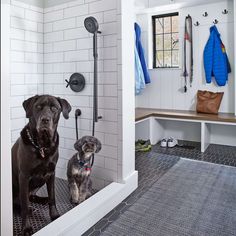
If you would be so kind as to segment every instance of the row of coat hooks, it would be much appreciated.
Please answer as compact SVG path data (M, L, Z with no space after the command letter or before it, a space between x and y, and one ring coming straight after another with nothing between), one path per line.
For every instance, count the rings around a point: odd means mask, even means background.
M226 9L225 8L222 12L223 16L224 15L228 14L228 10ZM201 16L205 17L208 17L208 12L204 12L205 13ZM217 24L220 22L216 19L214 19L213 24ZM199 26L200 24L197 20L194 24L195 26Z

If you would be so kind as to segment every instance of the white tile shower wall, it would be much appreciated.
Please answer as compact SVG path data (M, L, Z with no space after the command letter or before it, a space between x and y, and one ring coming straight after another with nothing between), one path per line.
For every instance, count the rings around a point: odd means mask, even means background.
M11 0L11 18L10 16L11 25L10 31L11 31L10 41L11 61L11 106L12 140L12 144L19 137L19 133L26 123L25 112L22 106L22 102L27 98L33 95L43 93L43 9L36 7L17 1Z
M233 51L234 53L233 42L234 38L233 33L233 12L232 1L223 1L219 3L210 4L186 8L179 10L180 18L180 43L182 40L184 27L184 17L189 14L193 17L193 22L199 21L201 26L193 27L194 45L194 76L192 88L189 88L187 93L182 92L184 81L182 74L182 69L161 69L149 70L152 82L147 86L142 95L136 97L136 107L145 107L165 109L195 110L196 102L196 93L198 89L205 90L224 92L224 97L221 106L220 111L233 113L234 111L234 85L234 67L233 69L234 62ZM203 64L203 50L209 36L209 29L212 24L213 18L219 20L217 26L221 35L222 40L225 44L226 48L232 68L232 72L229 76L229 81L227 85L223 87L218 87L214 82L206 85ZM148 27L144 15L138 15L137 20L140 24L143 30L143 41L146 53L148 52L147 37L147 33ZM203 7L207 13L208 11L209 17L202 17L202 11ZM222 9L231 9L227 15L222 15ZM180 62L182 57L180 54Z
M37 8L12 0L11 5L11 111L12 133L12 144L18 138L21 130L26 123L25 112L22 106L22 102L29 97L36 94L50 94L66 98L71 104L73 108L70 119L65 121L62 117L59 126L60 138L60 157L57 170L58 177L65 178L67 161L74 152L73 146L75 139L74 110L79 107L82 111L82 115L79 120L79 136L90 135L92 124L92 108L93 68L92 37L84 28L83 23L85 18L91 15L97 18L102 32L98 39L99 69L98 87L99 97L99 113L104 118L97 124L96 135L103 143L103 149L96 157L93 173L94 186L99 189L113 181L119 180L121 169L120 159L122 155L120 141L120 134L122 113L118 106L118 99L121 95L121 85L118 90L118 83L121 79L118 72L121 68L120 49L120 0L100 0L94 1L80 0L46 9ZM65 81L74 72L82 72L86 80L86 87L79 95L65 88Z
M73 108L69 120L66 121L62 119L59 127L60 139L60 157L56 172L59 177L66 178L66 167L68 159L73 155L74 151L75 134L74 115L75 109L80 108L83 113L79 119L79 137L86 135L91 135L92 122L93 80L93 66L92 35L87 32L84 27L84 19L89 16L94 16L98 21L102 34L98 36L98 51L99 57L98 68L98 99L99 113L103 118L96 125L96 135L101 141L103 146L101 152L95 156L95 162L92 172L94 187L98 189L102 188L111 182L118 180L118 157L118 149L119 147L118 136L118 53L117 38L119 25L118 16L118 4L120 0L80 0L45 9L44 20L44 92L63 97L69 101ZM74 93L70 89L65 87L65 79L69 79L70 75L75 72L81 73L85 76L86 84L85 89L79 93ZM19 61L22 55L18 55Z

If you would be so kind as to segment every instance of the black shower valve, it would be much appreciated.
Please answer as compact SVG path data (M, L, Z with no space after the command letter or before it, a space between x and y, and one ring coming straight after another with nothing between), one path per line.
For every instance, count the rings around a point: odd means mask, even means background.
M85 85L85 79L83 75L79 73L73 73L70 78L69 80L65 80L67 84L66 87L66 88L70 87L74 92L80 92L84 89Z
M78 81L68 81L67 79L65 80L67 83L66 88L71 85L78 85L79 84Z
M69 82L67 79L65 80L67 83L66 88L68 88L70 84L70 80Z

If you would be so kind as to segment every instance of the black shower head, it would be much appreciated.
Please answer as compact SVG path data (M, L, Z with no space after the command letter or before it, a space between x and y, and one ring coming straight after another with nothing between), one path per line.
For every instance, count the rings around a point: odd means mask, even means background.
M94 17L90 16L92 17L87 17L84 21L84 25L87 30L89 33L93 33L93 34L97 32L98 32L98 30L99 26L97 21Z

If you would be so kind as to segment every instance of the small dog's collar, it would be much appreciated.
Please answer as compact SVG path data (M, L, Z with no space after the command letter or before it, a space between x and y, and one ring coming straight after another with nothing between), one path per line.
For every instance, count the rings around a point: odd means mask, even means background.
M85 162L81 161L79 161L79 164L82 168L85 164Z
M86 162L78 160L80 166L86 170L87 171L91 171L92 169L92 168L89 162Z
M92 169L90 165L90 167L86 166L85 169L87 171L91 171Z
M41 157L44 158L45 158L45 152L46 148L42 147L41 147L34 142L33 138L32 138L29 130L27 129L26 128L26 132L29 139L31 143L39 152Z

